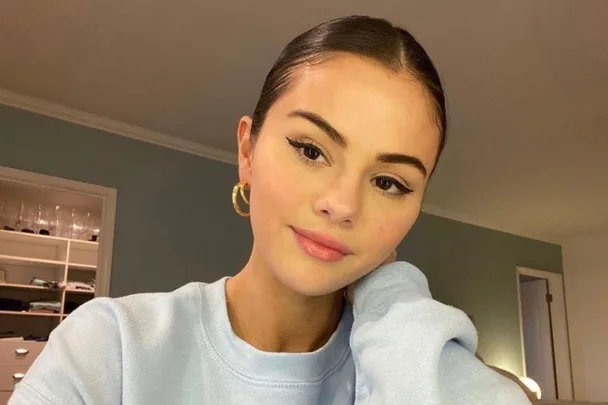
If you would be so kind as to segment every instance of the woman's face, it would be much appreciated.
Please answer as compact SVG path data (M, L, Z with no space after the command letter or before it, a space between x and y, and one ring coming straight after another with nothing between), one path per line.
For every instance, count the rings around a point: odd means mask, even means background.
M256 143L252 143L250 137L250 119L246 117L241 120L238 131L240 180L250 185L251 219L254 236L253 258L282 283L294 290L308 296L318 296L338 291L373 270L394 250L416 221L429 176L433 169L439 145L439 131L434 121L431 102L422 84L406 73L395 73L376 63L352 55L337 55L318 65L299 67L289 88L270 109Z

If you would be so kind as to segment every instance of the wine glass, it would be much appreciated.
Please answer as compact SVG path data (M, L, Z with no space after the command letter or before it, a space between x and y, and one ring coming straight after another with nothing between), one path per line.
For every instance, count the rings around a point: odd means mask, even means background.
M66 238L71 238L72 224L72 219L71 212L67 209L57 204L54 208L55 234L55 236Z
M38 204L31 201L25 201L21 201L19 216L18 229L26 233L35 233L37 225L38 209Z
M85 221L86 235L86 240L91 241L97 241L99 236L100 226L100 221L98 217L91 213L87 212Z
M8 221L6 217L7 203L6 199L2 198L0 198L0 228L6 226Z
M97 216L91 216L90 226L91 232L91 236L90 240L95 242L99 241L100 234L101 222L100 218Z
M71 220L72 218L71 227L71 238L74 239L86 240L86 235L85 218L84 214L73 208L71 212Z
M56 222L54 215L54 207L46 204L39 204L38 207L37 230L39 234L44 235L48 235L55 234L55 230Z
M4 230L12 230L18 230L19 215L21 210L21 202L16 200L5 198L3 204L2 215L1 213L3 219L0 219L1 224Z

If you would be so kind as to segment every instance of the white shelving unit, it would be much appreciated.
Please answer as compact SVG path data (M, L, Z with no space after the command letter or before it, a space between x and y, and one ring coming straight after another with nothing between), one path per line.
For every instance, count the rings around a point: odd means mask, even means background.
M111 265L117 190L107 187L0 166L0 249L0 268L5 274L5 280L0 282L0 298L16 299L25 303L42 300L60 302L59 313L41 313L9 310L11 306L6 301L0 310L0 378L5 384L0 383L0 405L5 405L13 390L12 375L25 373L47 343L43 340L79 305L97 296L108 296L110 291ZM98 223L100 243L50 236L2 230L4 226L20 229L26 228L37 230L41 227L41 220L52 221L50 227L43 227L54 235L81 235L91 237L91 224ZM47 288L29 285L33 277L54 281L77 281L88 282L94 277L96 281L95 292L80 290ZM32 203L44 206L46 218L32 216ZM16 213L15 202L21 204L20 211ZM55 214L48 218L49 207ZM28 353L24 358L17 352ZM89 218L83 223L82 217Z
M30 316L54 318L59 322L69 314L65 304L72 299L79 303L94 297L94 292L90 291L65 288L57 289L30 285L31 278L37 277L45 280L61 282L74 281L88 282L96 276L98 257L98 243L12 231L0 230L0 269L5 272L5 282L0 282L0 297L18 299L25 302L40 299L57 301L61 302L61 311L57 313L39 313L33 312L0 310L0 321L3 326L10 324L2 318L9 317Z

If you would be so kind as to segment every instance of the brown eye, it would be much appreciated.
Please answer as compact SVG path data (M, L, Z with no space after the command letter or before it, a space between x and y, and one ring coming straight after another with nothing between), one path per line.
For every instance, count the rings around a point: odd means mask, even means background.
M389 190L393 185L395 181L391 181L391 179L385 177L381 177L376 179L376 186L385 191Z
M373 179L374 185L380 189L385 195L392 196L400 196L412 193L411 189L407 187L397 180L391 177L387 176L379 176Z
M305 157L311 160L317 160L321 155L321 151L317 148L311 145L306 145L302 147L302 152Z
M326 157L321 149L315 145L311 143L307 142L301 142L286 138L288 142L294 149L297 153L299 158L305 163L316 166L319 165L324 166L328 164Z

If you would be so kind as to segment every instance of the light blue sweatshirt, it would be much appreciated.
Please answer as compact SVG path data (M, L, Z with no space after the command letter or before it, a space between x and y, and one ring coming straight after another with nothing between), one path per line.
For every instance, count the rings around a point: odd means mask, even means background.
M363 279L355 288L354 308L347 307L336 331L324 347L312 353L270 353L257 350L233 334L227 313L224 278L212 284L191 283L171 293L143 294L116 299L100 298L86 304L72 314L53 332L47 345L22 382L18 384L9 405L187 405L232 404L297 405L327 404L338 405L440 405L517 405L530 403L518 386L485 366L474 357L478 337L467 316L460 311L432 300L425 276L411 264L399 262L381 267Z

